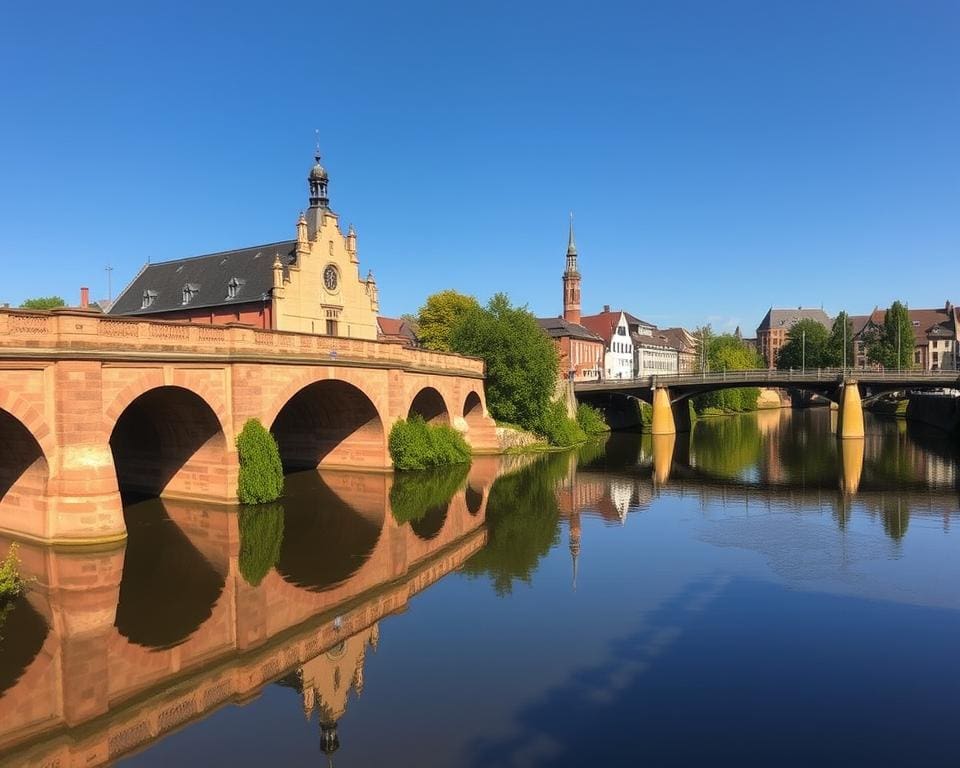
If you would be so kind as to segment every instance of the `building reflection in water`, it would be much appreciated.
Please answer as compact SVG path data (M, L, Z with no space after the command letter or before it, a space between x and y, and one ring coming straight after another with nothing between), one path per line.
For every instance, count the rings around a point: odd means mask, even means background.
M866 439L838 440L831 430L831 414L826 408L801 411L779 409L743 416L699 420L691 433L674 435L616 434L580 453L580 460L570 462L568 475L557 486L560 515L568 520L568 533L574 576L585 547L581 516L597 517L607 523L622 523L628 514L642 511L658 496L671 495L699 498L702 508L811 510L829 509L840 528L846 527L855 508L877 521L894 542L905 536L911 516L938 517L946 528L960 511L960 478L957 449L947 434L933 428L891 420L869 419Z
M283 502L245 511L159 499L127 507L128 542L107 551L57 550L21 542L21 570L32 583L27 595L6 614L0 641L0 765L106 764L230 703L247 701L263 686L277 681L301 691L306 713L319 712L321 748L331 752L338 744L336 725L345 712L349 692L362 692L365 649L377 646L382 619L404 609L410 598L462 564L484 546L486 501L501 468L496 458L479 458L470 466L438 480L419 496L408 478L403 498L393 492L394 476L372 473L304 473L290 477ZM403 520L393 509L393 500L405 504ZM2 540L0 554L11 542Z

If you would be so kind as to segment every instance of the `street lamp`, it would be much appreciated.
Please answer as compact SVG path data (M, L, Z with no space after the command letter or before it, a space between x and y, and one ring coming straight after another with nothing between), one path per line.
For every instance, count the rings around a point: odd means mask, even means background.
M802 331L802 373L805 373L805 328Z
M897 330L898 330L897 357L897 365L898 373L901 372L901 337L902 325L901 318L898 317Z
M845 372L847 359L846 348L847 342L846 329L847 331L846 314L844 311L844 319L842 331L843 331L842 359L841 370Z

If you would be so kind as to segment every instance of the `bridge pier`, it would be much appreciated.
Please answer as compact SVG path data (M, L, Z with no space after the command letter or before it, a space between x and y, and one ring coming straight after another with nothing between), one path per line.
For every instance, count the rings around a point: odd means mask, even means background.
M863 408L857 380L846 380L842 386L838 418L838 435L841 439L864 438L865 434Z
M664 435L690 432L691 426L688 403L685 399L675 403L671 403L671 391L665 387L656 387L653 391L651 434L656 435Z

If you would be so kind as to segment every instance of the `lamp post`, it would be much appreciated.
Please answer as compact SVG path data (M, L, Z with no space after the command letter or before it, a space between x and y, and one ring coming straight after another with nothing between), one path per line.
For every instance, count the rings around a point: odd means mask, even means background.
M847 325L846 321L844 321L842 331L843 338L842 353L842 357L841 370L845 372L847 359L846 350L847 339L846 335Z
M901 337L902 325L901 318L898 317L897 328L898 332L897 341L897 367L898 373L901 372Z
M802 331L802 373L805 373L805 328Z

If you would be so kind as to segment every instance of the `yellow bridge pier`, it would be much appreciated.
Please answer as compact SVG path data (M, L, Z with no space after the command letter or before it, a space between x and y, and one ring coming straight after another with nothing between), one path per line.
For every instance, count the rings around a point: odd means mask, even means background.
M838 417L838 435L841 439L864 438L865 434L863 409L858 382L854 380L846 380L843 385L841 393Z
M689 432L691 428L688 403L685 398L677 403L671 403L671 391L665 387L655 387L653 391L651 434L656 435L663 435Z

